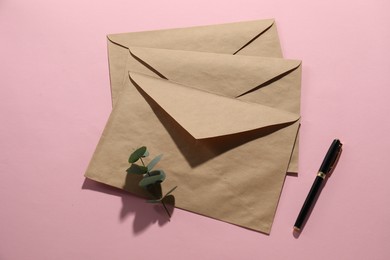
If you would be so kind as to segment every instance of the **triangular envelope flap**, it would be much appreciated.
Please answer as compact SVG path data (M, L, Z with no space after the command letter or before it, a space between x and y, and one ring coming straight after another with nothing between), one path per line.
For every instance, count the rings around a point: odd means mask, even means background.
M293 122L299 119L299 116L294 114L254 103L251 103L213 94L160 79L136 73L129 73L131 80L139 87L196 139L202 139L228 135L257 129L269 126L283 124Z
M236 97L285 74L295 69L300 65L300 61L277 58L234 55L222 54L188 51L151 48L133 47L129 48L130 53L145 64L145 63L157 74L175 82L196 88L200 87L204 90L214 93L231 97ZM136 72L143 72L134 70Z
M232 54L238 51L272 26L274 22L273 18L272 19L261 20L223 24L172 29L116 34L108 35L108 39L113 42L124 47L139 46L153 48L178 49L183 50L190 50L206 52L215 52ZM276 36L275 40L267 43L269 45L280 45Z

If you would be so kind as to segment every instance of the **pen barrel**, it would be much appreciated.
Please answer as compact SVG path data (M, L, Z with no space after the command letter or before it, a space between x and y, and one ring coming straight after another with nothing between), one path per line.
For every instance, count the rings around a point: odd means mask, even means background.
M319 176L317 176L313 184L305 201L298 216L294 225L295 229L301 229L302 226L314 202L316 197L320 190L322 182L323 182L323 178Z

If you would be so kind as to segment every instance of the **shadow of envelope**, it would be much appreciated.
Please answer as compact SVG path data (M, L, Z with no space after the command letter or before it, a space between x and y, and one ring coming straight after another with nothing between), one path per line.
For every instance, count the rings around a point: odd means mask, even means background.
M127 42L109 43L111 75L114 107L86 173L85 177L147 197L145 191L139 187L131 175L126 175L128 155L139 146L146 145L151 153L163 153L164 157L158 166L169 175L163 184L164 192L177 185L175 192L176 207L265 233L269 233L294 147L299 125L300 62L285 59L222 54L184 50L166 49L126 46ZM273 22L270 27L255 35L255 39L248 37L231 49L231 54L243 50L258 40L262 35L272 32Z

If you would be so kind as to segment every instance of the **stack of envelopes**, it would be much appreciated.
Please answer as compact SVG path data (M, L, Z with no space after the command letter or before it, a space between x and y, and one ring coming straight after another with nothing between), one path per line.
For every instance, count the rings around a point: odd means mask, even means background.
M117 34L108 35L108 50L113 109L85 176L90 179L123 189L140 196L147 197L146 193L126 171L129 166L127 157L138 147L147 146L151 154L164 154L158 166L165 171L167 178L162 184L163 194L175 185L175 207L237 225L269 234L285 178L287 172L297 172L297 137L299 126L301 66L300 61L283 59L275 23L272 19L186 28Z

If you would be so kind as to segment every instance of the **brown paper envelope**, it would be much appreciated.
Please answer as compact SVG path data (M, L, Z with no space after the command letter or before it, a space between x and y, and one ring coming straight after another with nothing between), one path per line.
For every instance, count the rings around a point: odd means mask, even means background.
M299 101L294 90L290 93L295 99L295 107L283 105L281 109L269 104L264 105L254 101L263 99L271 93L267 89L272 86L277 89L276 94L286 97L282 92L290 85L294 89L299 88L300 70L298 62L273 59L274 64L267 69L263 67L273 60L271 58L259 66L263 58L245 57L187 52L166 55L168 51L161 50L157 61L169 62L167 57L171 56L182 65L181 77L170 76L169 69L163 70L157 62L153 62L142 48L133 48L133 52L139 55L138 59L154 71L149 76L133 73L127 79L108 122L86 174L89 178L145 196L145 192L137 186L137 181L125 173L127 158L131 150L146 144L151 152L163 153L164 157L159 166L167 172L168 177L163 186L164 191L176 185L180 186L175 192L177 207L266 233L269 233L290 158L298 128L298 115L290 110L299 109ZM181 85L174 82L182 80L194 62L203 67L204 60L209 60L209 66L226 64L214 81L199 82L190 80ZM241 80L236 79L235 82L250 80L241 84L239 97L232 97L232 87L225 84L227 91L218 92L223 86L212 89L213 82L219 82L221 77L227 77L231 73L241 76ZM151 77L156 71L174 79L171 81ZM188 59L190 55L195 56L212 55L201 58L195 62ZM204 71L199 69L192 74L198 80ZM280 72L276 74L271 68L279 67ZM205 78L213 78L213 72ZM151 56L156 57L158 49ZM185 60L189 65L185 66Z
M299 114L300 110L300 61L269 57L231 55L211 53L203 53L191 51L172 50L151 48L134 47L130 47L128 56L125 80L128 76L128 71L130 71L170 80L190 87L233 98L255 102L294 113Z
M267 20L261 20L233 23L213 25L193 27L129 33L114 34L108 35L108 44L110 68L110 73L113 103L115 103L116 98L122 87L124 71L126 62L127 52L129 47L141 47L165 49L194 51L243 55L250 55L268 57L282 57L281 49L275 23L272 18Z
M139 91L151 99L196 140L207 139L232 135L246 132L272 126L277 126L294 123L299 119L299 115L282 110L256 103L246 102L233 98L231 98L172 82L172 81L160 79L141 74L130 72L129 74L130 80Z
M218 94L261 103L273 107L299 114L300 106L300 61L275 58L205 53L187 51L134 47L130 47L128 55L126 72L131 71L164 78L194 87L201 86L201 89ZM298 167L297 168L298 156L294 156L289 165L288 172L297 173ZM294 153L298 153L297 143L295 144ZM124 74L124 81L128 77L127 73Z
M241 55L249 55L267 57L282 57L281 49L275 23L273 19L203 26L194 27L130 33L113 34L108 36L108 42L112 99L113 105L123 86L123 80L126 80L128 68L127 52L130 47L140 46L141 47L170 49L173 50L184 50ZM298 173L298 142L296 142L293 153L292 159L287 172ZM136 67L134 62L130 68Z

